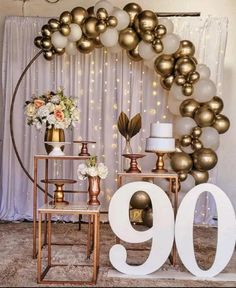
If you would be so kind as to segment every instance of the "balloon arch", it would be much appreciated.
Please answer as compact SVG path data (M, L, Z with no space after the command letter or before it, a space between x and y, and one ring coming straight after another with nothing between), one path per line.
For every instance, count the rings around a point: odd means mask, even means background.
M188 40L181 40L179 36L173 33L174 25L168 18L158 18L156 14L149 10L143 10L137 3L129 3L122 9L115 7L109 2L105 0L101 0L90 8L76 7L70 12L65 10L58 19L51 18L46 25L42 25L41 36L37 36L34 40L34 44L41 50L26 68L24 74L34 60L42 53L45 59L51 61L55 56L64 54L75 55L78 51L82 53L89 53L96 48L106 47L114 49L118 47L125 49L129 58L134 61L144 61L150 67L154 67L155 71L160 77L160 83L163 88L170 91L168 98L168 108L172 114L181 116L174 123L174 130L177 141L177 151L171 155L171 168L178 173L180 181L188 182L189 187L208 181L209 175L208 171L215 167L218 159L215 151L219 145L219 134L225 133L229 129L230 123L228 118L220 112L223 110L223 100L216 95L216 84L210 79L210 69L204 64L199 64L194 56L195 50L194 44ZM14 102L20 79L17 85L13 98Z

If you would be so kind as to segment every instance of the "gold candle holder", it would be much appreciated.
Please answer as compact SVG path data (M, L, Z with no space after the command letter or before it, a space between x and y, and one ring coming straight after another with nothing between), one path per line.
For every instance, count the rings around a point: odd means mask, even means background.
M142 154L122 154L122 156L124 156L126 158L130 159L130 166L128 170L127 169L126 173L141 173L141 171L138 167L137 159L142 158L146 155Z
M156 166L156 168L152 169L152 172L160 173L164 172L168 172L168 170L164 168L164 159L163 159L165 154L167 153L165 152L160 152L156 151L155 153L157 157Z
M95 144L96 142L94 141L83 140L79 141L73 141L73 143L78 143L82 144L81 150L79 154L77 155L80 156L90 156L90 152L89 154L87 145L90 143Z

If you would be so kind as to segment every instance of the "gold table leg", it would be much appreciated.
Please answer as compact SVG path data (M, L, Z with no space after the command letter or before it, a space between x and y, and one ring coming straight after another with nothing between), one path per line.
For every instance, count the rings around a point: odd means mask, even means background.
M32 252L34 260L37 256L36 249L36 227L37 209L37 160L38 159L34 158L34 180L33 197L33 254Z

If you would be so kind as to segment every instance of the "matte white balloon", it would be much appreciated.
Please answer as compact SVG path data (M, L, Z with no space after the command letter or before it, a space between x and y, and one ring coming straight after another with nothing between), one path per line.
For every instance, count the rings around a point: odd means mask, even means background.
M109 51L112 53L118 53L122 51L122 48L119 44L118 42L116 45L109 48Z
M183 181L181 183L181 192L186 193L192 189L195 185L195 180L193 176L189 174L188 174L187 178Z
M116 29L112 28L107 28L107 30L103 33L100 35L100 42L106 47L110 47L115 46L118 42L119 34L118 36L118 31Z
M74 23L70 24L70 29L71 29L70 33L67 38L68 38L69 41L77 41L81 38L82 34L82 31L79 25Z
M154 70L154 64L156 57L155 55L153 58L146 60L143 61L143 64L149 68L153 70Z
M103 8L105 8L108 14L111 15L112 10L113 12L114 7L111 2L104 0L100 0L102 1L99 1L95 4L94 9L94 13L96 14L98 10L98 9Z
M206 102L211 100L216 94L216 86L214 82L212 80L208 79L201 79L195 84L194 89L193 97L199 102Z
M168 103L167 101L169 111L173 114L177 116L180 116L181 115L179 110L180 104L183 102L179 100L178 100L170 93L168 97Z
M217 150L219 146L220 140L219 134L217 130L215 128L211 127L204 127L206 128L202 128L202 133L199 139L203 144L205 148L210 148L214 150Z
M188 117L178 117L174 123L174 132L175 136L189 135L194 127L198 125L196 123L192 118Z
M148 60L154 58L156 55L155 51L153 49L151 44L147 43L142 40L138 45L138 51L140 56L144 59Z
M173 83L170 90L170 94L178 100L185 100L187 99L185 95L183 94L182 90L182 86L180 86L175 83Z
M78 52L75 42L68 42L67 46L65 48L65 52L69 55L76 55Z
M65 48L68 42L68 41L67 37L63 36L59 31L57 31L53 33L51 37L51 41L54 47L57 48Z
M112 13L112 15L116 17L118 21L118 23L116 27L117 30L119 31L124 29L127 28L130 22L130 17L128 13L124 10L117 8L115 8Z
M157 178L154 183L155 184L165 191L166 192L170 191L169 190L169 181L164 178Z
M195 151L190 147L192 146L189 146L185 147L181 146L181 150L186 153L189 154L193 153Z
M164 18L160 17L159 19L158 17L158 24L164 25L166 27L167 31L167 33L173 33L174 28L174 24L173 23L170 19L166 18Z
M203 79L209 79L210 77L211 72L210 71L209 67L204 64L197 64L196 67L196 71L200 74L200 78Z
M163 53L166 54L171 54L175 53L178 49L180 44L180 40L181 40L179 36L173 33L168 33L162 38L163 48L164 46Z

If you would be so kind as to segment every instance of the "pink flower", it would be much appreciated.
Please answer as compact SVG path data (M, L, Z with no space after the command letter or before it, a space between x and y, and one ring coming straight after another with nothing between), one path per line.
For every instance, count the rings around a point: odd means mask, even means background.
M45 105L45 102L44 101L39 99L35 99L34 102L34 104L36 108L40 108L41 106Z
M59 108L57 111L57 108L54 112L54 117L55 115L56 120L61 121L65 120L64 119L64 114Z

